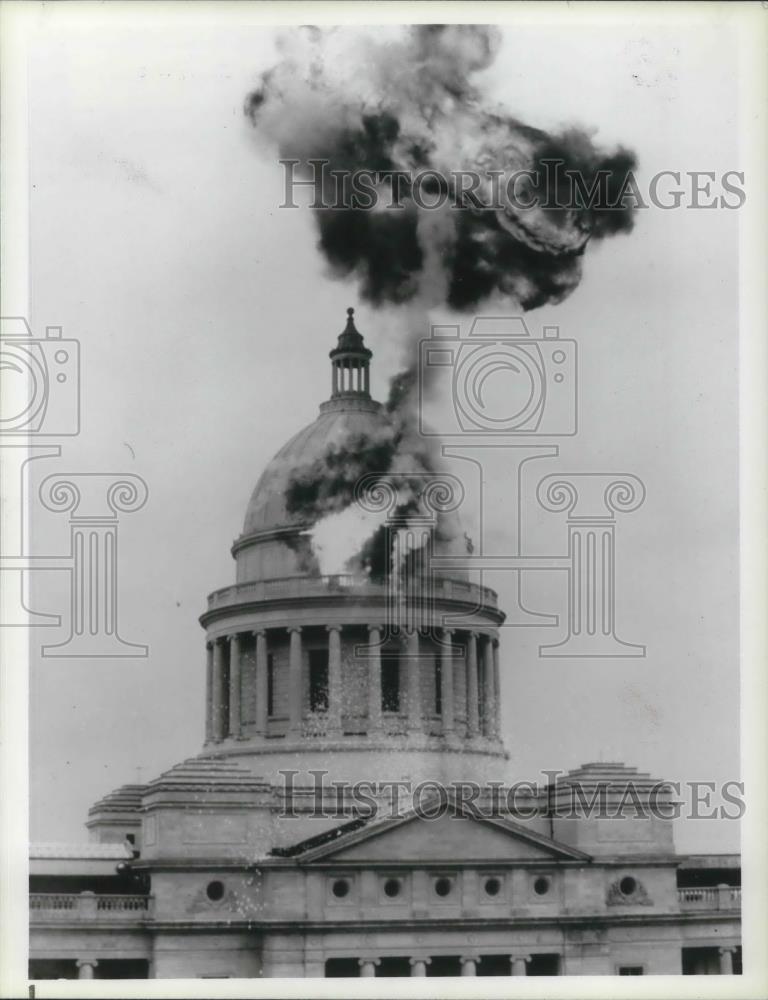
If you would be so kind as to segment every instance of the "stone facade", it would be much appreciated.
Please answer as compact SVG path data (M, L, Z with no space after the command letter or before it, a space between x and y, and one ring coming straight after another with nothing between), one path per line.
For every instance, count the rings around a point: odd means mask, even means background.
M583 803L571 811L558 809L577 786L590 800L596 792L616 806L629 786L646 806L659 784L622 764L589 764L501 809L489 810L487 789L473 803L451 793L432 819L411 811L370 814L311 777L323 769L331 782L402 780L483 784L506 778L507 755L502 740L501 685L512 683L498 633L504 617L494 592L455 573L408 592L394 610L389 585L355 574L322 575L305 547L307 525L285 503L288 476L339 436L379 427L388 417L368 395L370 357L351 316L332 357L332 394L315 423L291 439L263 474L249 503L243 533L233 546L237 583L211 594L201 622L205 632L206 722L202 752L143 785L125 786L93 805L87 822L93 843L67 852L47 846L33 855L31 890L31 978L529 975L732 973L741 971L739 861L733 857L686 858L675 854L670 820L662 818L596 818ZM426 521L422 543L432 545L434 522Z

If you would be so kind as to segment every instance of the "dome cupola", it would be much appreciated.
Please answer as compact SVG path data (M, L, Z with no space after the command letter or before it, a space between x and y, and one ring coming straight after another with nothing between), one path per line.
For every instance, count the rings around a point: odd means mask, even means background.
M337 346L329 353L332 363L332 399L348 396L370 399L369 363L373 353L366 347L362 336L356 328L354 320L354 310L351 306L347 311L347 320L346 327L339 336Z

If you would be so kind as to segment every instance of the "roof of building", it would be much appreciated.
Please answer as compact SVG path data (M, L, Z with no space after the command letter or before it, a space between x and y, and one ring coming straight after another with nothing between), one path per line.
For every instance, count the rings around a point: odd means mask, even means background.
M126 842L104 843L87 842L83 843L45 842L45 843L31 843L29 853L30 859L95 859L118 860L131 859L134 854Z
M148 794L168 786L217 790L224 788L238 788L243 790L268 787L262 777L255 775L248 767L236 760L224 757L202 754L175 765L151 781L147 787Z
M141 799L147 787L145 784L126 784L105 795L91 806L89 810L89 815L107 812L133 812L139 809L141 805Z
M582 783L618 784L623 785L630 782L636 785L647 784L653 785L658 783L658 779L653 779L648 772L641 772L635 767L626 765L622 762L585 762L578 767L556 777L555 785L568 785Z

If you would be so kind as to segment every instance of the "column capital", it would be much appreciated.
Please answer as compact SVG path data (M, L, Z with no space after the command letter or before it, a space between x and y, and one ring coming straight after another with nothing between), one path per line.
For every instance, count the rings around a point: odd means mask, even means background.
M456 633L457 629L454 627L442 627L441 629L443 637L447 637L450 639Z
M470 963L475 963L476 965L479 961L479 954L468 954L460 956L460 963L463 965Z
M252 630L251 635L256 638L258 638L262 636L266 636L267 630L265 627L260 629Z
M719 954L723 955L727 953L733 953L737 952L738 946L734 945L729 946L723 946L719 947Z
M510 954L510 961L514 962L519 961L525 962L526 964L531 962L532 958L532 954Z
M384 626L380 623L376 624L368 624L366 627L369 633L373 631L379 631L379 632L383 631Z
M381 958L362 957L358 959L358 965L362 966L365 964L371 964L377 966L381 965Z
M329 624L325 626L326 631L330 633L335 631L336 632L341 633L343 626L339 624Z
M430 965L432 961L432 958L427 956L428 957L413 957L409 958L409 962L410 966L414 966L415 964L420 963L426 965Z
M78 959L76 962L76 966L78 969L84 966L97 967L99 963L97 958L89 957L91 958Z
M225 640L231 642L235 640L239 640L241 632L234 632L226 634Z
M302 630L302 626L290 626L285 629L290 634L301 634Z

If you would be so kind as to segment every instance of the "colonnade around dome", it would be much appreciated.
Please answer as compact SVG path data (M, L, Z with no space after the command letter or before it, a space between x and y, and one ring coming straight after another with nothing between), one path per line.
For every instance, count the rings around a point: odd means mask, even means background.
M468 741L490 743L501 741L499 643L495 630L439 628L413 629L395 634L384 625L295 625L234 631L207 641L206 698L206 746L246 740L264 743L286 741L328 739L440 739L456 747Z

